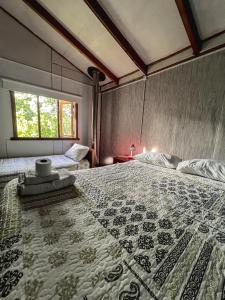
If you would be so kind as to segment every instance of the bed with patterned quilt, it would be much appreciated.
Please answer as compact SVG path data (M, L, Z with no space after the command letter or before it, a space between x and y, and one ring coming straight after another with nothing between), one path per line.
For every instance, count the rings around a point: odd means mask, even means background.
M178 171L154 166L137 161L131 161L126 163L86 170L81 170L74 172L76 176L75 186L77 194L70 199L24 211L16 194L17 178L6 184L0 204L0 248L1 252L0 265L0 297L7 299L48 300L52 299L59 300L79 299L88 300L118 299L122 300L155 299L225 299L225 184L198 176L183 174Z

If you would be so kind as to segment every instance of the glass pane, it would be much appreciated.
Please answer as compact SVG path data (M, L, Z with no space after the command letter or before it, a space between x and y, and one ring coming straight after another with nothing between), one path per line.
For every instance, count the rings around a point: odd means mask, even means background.
M72 104L68 103L69 104L63 104L62 109L62 119L63 135L66 136L72 136Z
M38 119L37 100L37 96L30 94L15 92L14 95L15 95L16 117L17 129L17 133L18 137L37 137L39 136L38 127Z
M58 119L57 100L55 99L41 96L39 97L40 111L40 115L41 133L41 137L47 137L49 138L54 137L58 137Z

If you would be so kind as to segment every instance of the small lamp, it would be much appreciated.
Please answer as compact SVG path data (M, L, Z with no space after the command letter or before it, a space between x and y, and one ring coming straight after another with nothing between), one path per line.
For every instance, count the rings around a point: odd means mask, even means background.
M151 150L151 152L157 152L158 151L157 147L153 147Z
M130 153L131 158L133 155L133 153L136 149L134 144L133 144L129 147Z

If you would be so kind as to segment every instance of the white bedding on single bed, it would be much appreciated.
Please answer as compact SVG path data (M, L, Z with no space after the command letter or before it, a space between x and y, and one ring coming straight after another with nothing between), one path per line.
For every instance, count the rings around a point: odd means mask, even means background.
M0 175L3 175L16 174L30 170L33 170L35 167L35 162L37 159L44 158L49 158L52 162L52 167L56 169L65 168L72 168L72 170L80 169L89 168L89 162L86 160L82 160L79 162L77 162L69 158L64 155L46 155L48 156L28 157L6 158L0 159Z

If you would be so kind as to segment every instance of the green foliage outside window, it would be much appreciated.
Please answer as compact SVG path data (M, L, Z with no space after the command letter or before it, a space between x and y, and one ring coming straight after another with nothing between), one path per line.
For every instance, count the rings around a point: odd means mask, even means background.
M71 104L64 104L63 106L63 110L62 114L63 113L62 117L63 119L63 132L65 136L70 136L71 134L72 121L71 118L72 117L71 110Z
M73 135L73 131L72 129L73 123L72 119L75 118L75 114L73 112L73 104L71 103L55 99L42 96L38 96L25 93L15 92L14 91L17 134L17 137L34 138L59 138L59 131L63 132L63 136L72 137ZM58 106L61 111L61 121L62 127L60 131L58 127L59 125L58 114ZM60 106L59 103L64 103Z
M16 111L17 131L17 135L20 137L37 137L39 136L38 125L38 117L37 100L37 96L36 96L29 94L19 93L15 92Z
M58 135L58 118L57 101L54 99L40 96L39 98L40 108L40 117L41 133L41 137L57 137Z

